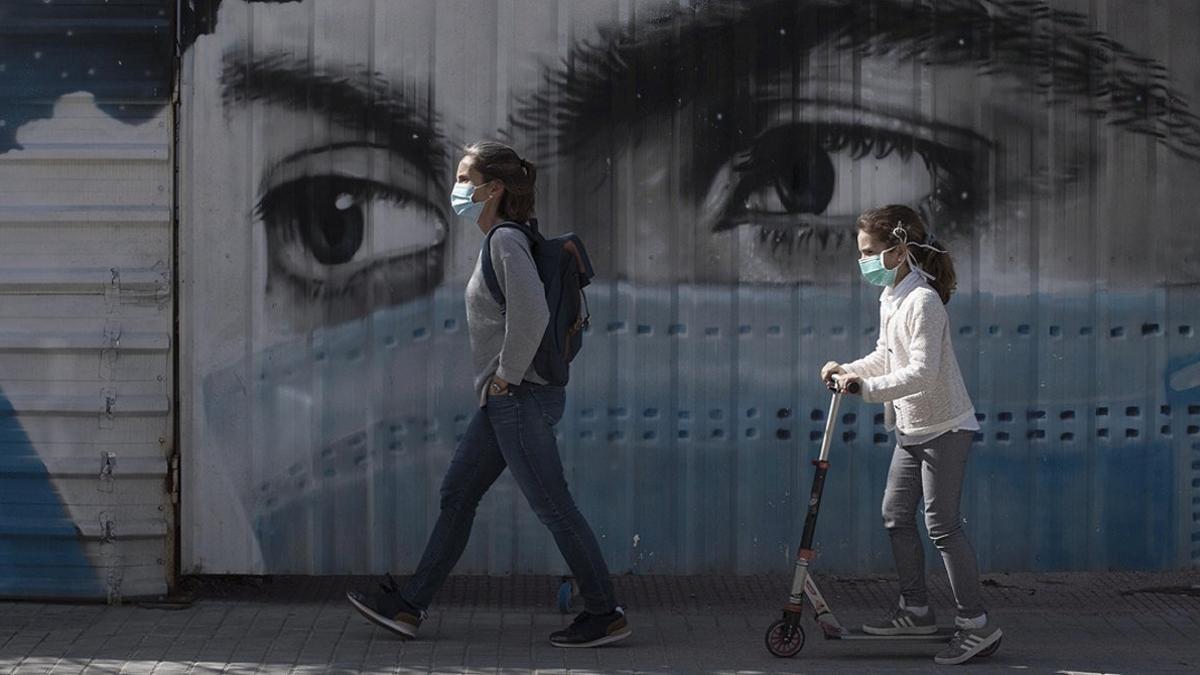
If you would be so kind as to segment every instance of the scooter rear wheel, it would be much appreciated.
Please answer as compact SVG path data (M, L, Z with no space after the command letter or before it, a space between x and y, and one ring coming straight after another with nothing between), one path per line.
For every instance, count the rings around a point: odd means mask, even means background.
M785 658L794 656L801 651L805 642L805 634L800 624L781 619L771 624L765 635L765 643L769 652L776 657Z

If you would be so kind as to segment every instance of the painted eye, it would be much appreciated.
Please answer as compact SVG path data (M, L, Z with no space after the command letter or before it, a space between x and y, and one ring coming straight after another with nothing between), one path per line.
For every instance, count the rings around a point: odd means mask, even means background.
M804 215L815 216L839 223L850 221L871 204L892 203L918 203L929 195L933 187L933 178L928 169L911 158L892 154L882 157L857 157L848 149L830 151L820 147L796 147L790 156L769 160L745 178L740 190L746 193L736 214L747 224L781 225L780 217L791 218L787 222L797 225L794 217Z
M836 186L836 170L829 154L817 147L777 163L767 175L762 176L768 184L751 191L742 202L747 213L802 213L821 214L828 208Z
M304 197L302 208L296 210L291 224L302 243L316 260L323 265L335 265L349 263L361 249L365 234L367 201L327 181L315 183Z
M871 206L890 203L908 204L928 215L930 220L964 218L974 208L973 189L959 187L973 182L971 151L954 149L927 139L855 125L803 123L787 125L762 133L748 148L734 157L717 173L705 204L718 214L713 231L755 228L759 241L770 245L770 253L795 252L799 244L814 241L827 243L834 232L841 241L859 213Z
M380 261L416 253L441 244L445 238L446 227L437 211L417 200L380 184L360 179L337 176L315 176L298 179L269 190L257 209L267 229L270 257L292 276L315 281L333 281Z

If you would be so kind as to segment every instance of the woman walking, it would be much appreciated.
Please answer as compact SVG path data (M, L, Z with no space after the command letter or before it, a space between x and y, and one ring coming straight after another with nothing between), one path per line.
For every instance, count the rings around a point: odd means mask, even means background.
M534 261L530 239L517 228L496 226L507 221L529 225L534 211L536 168L505 144L482 142L469 146L459 164L450 202L458 215L473 220L490 242L490 258L505 305L501 306L492 295L484 278L482 251L466 290L466 308L479 406L455 454L441 488L441 510L417 569L402 590L390 578L378 593L348 593L348 599L367 619L406 638L414 638L430 604L464 551L480 499L507 467L541 522L550 530L563 556L578 582L586 609L566 628L550 635L551 644L561 647L594 647L622 640L631 634L622 608L617 603L609 572L594 535L568 490L553 430L565 410L565 389L547 384L531 365L550 318L545 292Z

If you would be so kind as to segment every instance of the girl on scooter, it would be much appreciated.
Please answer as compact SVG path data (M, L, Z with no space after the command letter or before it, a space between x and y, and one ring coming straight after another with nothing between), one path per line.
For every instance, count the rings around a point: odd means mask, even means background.
M897 435L882 503L883 522L890 536L901 592L898 604L883 620L863 625L863 632L874 635L932 634L938 630L926 589L924 552L915 521L918 503L924 498L926 527L933 542L941 553L957 606L956 632L949 645L934 658L938 665L963 664L1001 639L1002 631L989 619L982 602L977 562L960 517L960 502L968 453L978 424L954 354L946 307L957 284L952 259L943 245L932 237L917 211L905 206L891 205L865 211L856 222L860 273L870 283L884 288L880 297L880 329L876 349L864 357L844 365L831 361L820 370L823 382L836 384L843 392L859 390L865 402L884 403L886 426Z

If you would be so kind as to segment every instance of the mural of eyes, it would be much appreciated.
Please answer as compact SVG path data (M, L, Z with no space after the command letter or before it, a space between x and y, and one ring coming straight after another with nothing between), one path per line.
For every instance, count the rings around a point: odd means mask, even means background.
M370 179L332 174L297 177L269 189L255 208L267 231L268 254L273 264L292 282L317 288L324 292L335 292L355 283L368 273L380 267L422 254L446 241L446 226L438 209L407 191Z
M773 256L784 257L809 248L805 244L829 245L831 234L836 242L847 239L857 215L870 206L897 202L915 207L940 233L965 227L982 206L979 189L982 180L976 168L988 151L988 144L972 134L943 130L934 132L893 122L881 126L832 122L801 122L779 125L764 131L718 169L707 193L704 211L711 216L710 229L715 232L754 228L759 243Z

